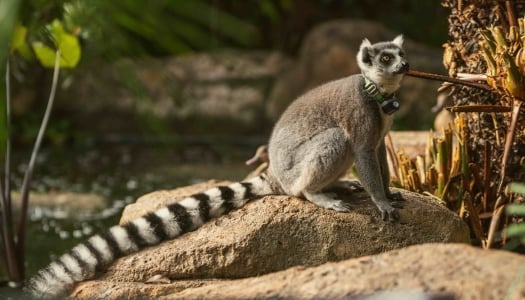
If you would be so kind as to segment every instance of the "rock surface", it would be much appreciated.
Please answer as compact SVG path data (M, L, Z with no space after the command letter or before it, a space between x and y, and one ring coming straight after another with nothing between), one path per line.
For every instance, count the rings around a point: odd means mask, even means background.
M177 294L168 295L158 299L216 299L293 298L299 295L303 299L345 299L351 296L366 295L386 291L423 292L429 294L453 294L459 299L515 299L525 299L525 256L498 250L483 250L466 245L454 244L426 244L414 246L377 255L348 260L337 263L327 263L321 266L308 268L298 267L256 278L225 282L212 283L199 288L190 288Z
M123 60L115 63L84 66L70 78L70 84L58 94L57 104L60 111L74 117L69 119L82 129L88 125L90 131L115 133L132 131L149 126L168 126L180 133L237 133L250 129L255 133L264 117L262 111L269 92L277 75L290 66L291 61L283 55L277 52L224 50L212 53L203 53L167 58L132 60ZM97 115L97 122L92 122L92 115Z
M286 269L298 265L309 266L380 253L416 244L437 242L469 243L468 227L453 213L431 199L414 193L402 192L406 201L404 209L400 210L401 220L394 224L381 222L379 213L365 192L336 190L340 198L353 204L355 208L349 213L340 213L320 208L301 199L285 196L268 196L250 203L240 209L220 218L207 223L197 230L175 239L118 260L97 282L103 290L107 290L106 299L126 298L127 289L117 287L149 281L157 282L166 280L197 279L184 285L194 286L208 283L203 279L226 279L250 277ZM129 220L176 200L218 184L216 181L177 190L155 192L144 196L125 210L121 222ZM137 297L156 297L163 293L149 285L138 284L133 291ZM81 284L74 294L74 298L86 298L94 283ZM181 288L168 285L170 293Z
M389 291L408 293L423 293L433 295L453 294L458 299L484 300L491 299L495 300L504 299L516 300L525 299L525 256L498 250L484 250L461 244L426 244L413 246L376 255L363 257L339 262L330 262L314 267L299 266L282 271L252 278L233 280L213 280L177 281L167 284L151 284L124 282L96 281L82 283L71 296L76 299L258 299L362 299L356 297Z

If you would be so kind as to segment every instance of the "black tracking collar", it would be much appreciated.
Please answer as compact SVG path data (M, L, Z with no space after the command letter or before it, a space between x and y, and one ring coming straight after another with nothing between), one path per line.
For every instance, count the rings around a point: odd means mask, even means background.
M387 114L392 114L399 109L400 105L399 101L394 94L389 94L385 95L381 93L375 83L371 81L365 76L363 76L364 80L364 89L370 97L376 101L380 106L383 112Z

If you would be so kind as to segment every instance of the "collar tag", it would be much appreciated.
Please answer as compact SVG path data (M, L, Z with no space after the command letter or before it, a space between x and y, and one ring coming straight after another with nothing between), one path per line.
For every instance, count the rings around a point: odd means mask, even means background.
M382 111L387 114L390 115L397 111L398 110L400 106L400 101L399 103L398 99L393 96L389 99L384 100L381 104L380 102L380 104Z
M399 109L400 105L399 101L393 94L385 95L381 94L377 86L364 75L364 89L370 97L374 99L380 106L383 112L390 115Z

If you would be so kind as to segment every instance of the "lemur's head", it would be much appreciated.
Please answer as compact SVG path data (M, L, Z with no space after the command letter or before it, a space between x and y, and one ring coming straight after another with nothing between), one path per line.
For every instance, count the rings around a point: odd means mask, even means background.
M409 65L407 61L404 57L404 51L402 47L404 39L402 35L398 35L394 40L385 42L380 42L372 45L368 39L364 39L357 55L357 61L363 75L376 84L381 93L388 94L393 93L399 88L400 82L404 75L409 69Z

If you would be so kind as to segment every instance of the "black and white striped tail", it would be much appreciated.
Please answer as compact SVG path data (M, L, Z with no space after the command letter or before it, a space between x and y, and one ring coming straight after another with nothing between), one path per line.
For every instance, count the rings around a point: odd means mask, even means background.
M120 226L114 226L104 233L93 236L86 241L76 246L43 269L28 282L27 290L40 299L53 298L64 295L70 291L75 283L92 278L96 272L102 270L118 258L131 253L136 252L142 248L160 243L161 241L174 238L184 233L194 230L209 220L225 214L234 209L242 207L248 201L256 197L271 194L272 190L265 173L250 180L213 188L201 193L195 194L182 200Z

